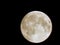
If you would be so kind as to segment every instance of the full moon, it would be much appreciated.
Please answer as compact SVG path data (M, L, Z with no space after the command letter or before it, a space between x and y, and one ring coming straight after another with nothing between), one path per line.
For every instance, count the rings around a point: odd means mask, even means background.
M40 11L32 11L28 13L23 17L23 18L20 24L20 29L23 36L26 40L32 43L40 43L46 40L47 40L50 35L52 31L52 24L51 20L48 15Z

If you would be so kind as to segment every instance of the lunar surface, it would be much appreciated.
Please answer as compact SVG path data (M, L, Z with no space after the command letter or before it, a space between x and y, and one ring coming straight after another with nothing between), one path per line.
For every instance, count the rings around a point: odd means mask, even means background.
M28 41L34 43L40 43L46 40L50 35L52 31L52 24L51 19L47 16L48 15L40 11L32 11L28 13L23 17L23 18L21 22L20 28L21 30L21 32L24 38Z

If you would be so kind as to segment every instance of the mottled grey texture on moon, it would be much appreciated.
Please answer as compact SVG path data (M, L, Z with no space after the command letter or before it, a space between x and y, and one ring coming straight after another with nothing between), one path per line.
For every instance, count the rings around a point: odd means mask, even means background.
M21 22L21 26L20 24L21 28L21 32L25 39L31 42L35 43L39 43L45 41L50 35L52 31L52 23L49 17L44 13L40 11L33 11L28 13L24 16L24 17Z

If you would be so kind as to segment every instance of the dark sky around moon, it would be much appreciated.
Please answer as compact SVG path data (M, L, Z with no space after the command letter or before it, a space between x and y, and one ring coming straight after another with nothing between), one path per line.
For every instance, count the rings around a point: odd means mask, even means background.
M33 45L33 43L28 42L26 39L25 40L20 31L20 24L23 17L25 16L27 13L31 11L41 11L47 14L51 19L52 20L53 30L51 36L48 38L49 39L43 42L42 43L36 44L37 45L41 44L41 45L55 45L56 44L57 45L57 43L59 43L59 29L58 29L58 25L59 23L58 23L58 17L59 17L59 15L58 16L57 10L58 8L56 9L56 7L55 6L57 6L57 5L55 5L56 3L54 1L44 0L44 1L37 1L37 0L34 0L34 1L30 0L30 1L28 0L28 1L20 1L19 3L16 3L16 6L15 7L16 9L15 10L16 10L16 44L19 44L19 45L22 44L22 45L26 44L26 45ZM35 45L35 44L34 44Z

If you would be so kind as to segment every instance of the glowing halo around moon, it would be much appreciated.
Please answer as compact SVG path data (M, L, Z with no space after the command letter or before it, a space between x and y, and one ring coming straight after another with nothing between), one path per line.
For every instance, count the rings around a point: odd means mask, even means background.
M21 22L20 29L21 27L21 32L24 38L30 42L35 43L40 43L46 40L50 35L52 31L52 24L51 19L47 16L48 15L40 11L32 11L28 13L24 16L24 17Z

